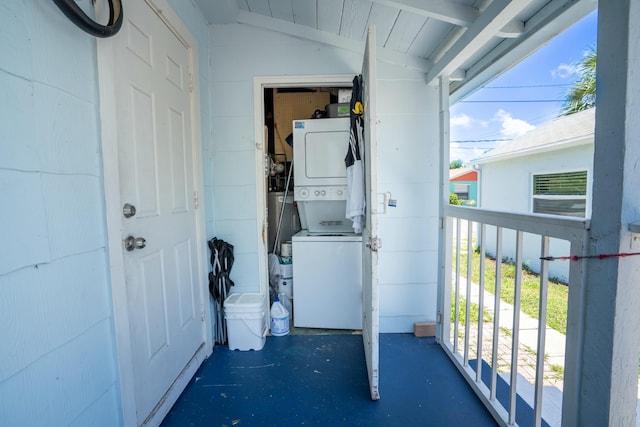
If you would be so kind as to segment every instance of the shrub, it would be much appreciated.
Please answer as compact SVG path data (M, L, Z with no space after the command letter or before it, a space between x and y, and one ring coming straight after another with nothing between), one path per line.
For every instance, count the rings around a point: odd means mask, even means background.
M457 194L453 193L450 193L449 199L449 203L452 205L462 205L463 203L463 201L459 199L458 198Z

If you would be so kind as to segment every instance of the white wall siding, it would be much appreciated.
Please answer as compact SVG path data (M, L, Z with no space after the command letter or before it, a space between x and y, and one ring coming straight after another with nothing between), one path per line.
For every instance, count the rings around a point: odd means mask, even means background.
M378 188L381 193L390 193L391 197L397 200L397 207L386 207L386 214L381 215L379 224L383 245L380 254L379 278L380 292L380 332L411 332L415 321L436 320L438 237L438 124L437 91L435 87L425 85L421 76L409 73L399 76L398 71L387 65L381 63L378 86L378 109L380 121L379 130Z
M0 106L0 233L3 243L0 253L0 333L0 378L0 425L78 425L88 421L93 425L119 425L121 420L107 263L98 116L95 40L78 29L50 2L3 2L0 13L4 41L0 46L0 91L3 102Z
M532 174L583 170L587 170L588 181L587 190L587 218L590 214L593 153L593 144L587 144L565 149L534 155L517 157L506 160L487 163L481 165L480 179L480 207L486 209L528 213L532 212ZM523 246L524 263L535 271L539 271L540 239L530 235L525 235ZM568 281L569 266L567 262L551 262L549 266L549 276ZM505 257L515 258L515 233L505 229L503 237L503 253ZM564 256L569 255L569 243L553 239L550 243L550 256ZM495 229L487 226L487 252L495 254Z
M381 328L383 332L411 332L414 320L435 320L437 267L437 158L437 98L435 88L426 86L422 75L379 62L378 105L380 124L378 132L379 166L378 184L380 192L390 192L398 201L398 208L390 208L380 217L380 234L384 241L380 256ZM212 62L211 79L212 85L214 166L215 170L215 228L218 236L234 244L236 257L231 276L238 292L259 292L259 287L256 188L256 172L253 103L253 80L255 76L354 74L361 72L362 56L328 46L242 25L212 25L211 30Z
M0 188L2 188L2 211L0 219L0 233L4 242L0 247L0 274L6 274L27 265L32 265L50 261L46 223L46 213L42 190L42 178L40 174L0 168ZM3 145L0 150L4 151L4 144L8 144L8 139ZM5 243L15 241L15 245Z
M83 33L60 12L53 2L9 1L0 3L0 24L3 41L0 45L0 162L0 271L0 380L0 426L72 425L118 426L122 423L106 240L95 38ZM173 1L185 22L201 40L200 85L208 91L208 27L192 3ZM203 135L210 135L208 96L202 96ZM81 7L91 9L89 0L81 0ZM209 165L204 171L213 177L213 168Z
M481 193L481 208L496 209L519 212L531 212L531 173L550 173L568 171L587 170L589 183L588 188L588 193L591 187L593 156L593 144L586 144L581 146L540 154L511 158L507 160L482 164L480 176L482 189Z

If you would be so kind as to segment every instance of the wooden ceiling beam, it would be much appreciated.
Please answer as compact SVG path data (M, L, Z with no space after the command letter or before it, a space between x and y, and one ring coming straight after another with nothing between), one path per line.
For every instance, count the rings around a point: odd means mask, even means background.
M480 17L481 13L477 8L454 3L448 1L442 0L371 0L372 2L402 10L462 27L469 28ZM505 24L495 35L505 38L512 38L517 37L524 32L524 23L518 20L514 20Z
M512 21L530 2L530 0L494 0L474 22L461 36L442 57L427 74L427 82L431 82L441 75L448 75L452 73L456 70L482 47L499 33L499 31Z

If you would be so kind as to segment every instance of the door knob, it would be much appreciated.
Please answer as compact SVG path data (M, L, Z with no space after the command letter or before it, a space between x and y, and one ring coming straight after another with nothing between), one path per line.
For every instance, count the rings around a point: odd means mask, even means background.
M123 215L125 218L129 218L134 216L136 214L136 210L135 206L129 203L125 203L123 207Z
M137 237L137 238L130 235L124 240L124 246L127 251L132 251L135 249L141 249L145 247L146 245L146 241L145 239L141 237Z

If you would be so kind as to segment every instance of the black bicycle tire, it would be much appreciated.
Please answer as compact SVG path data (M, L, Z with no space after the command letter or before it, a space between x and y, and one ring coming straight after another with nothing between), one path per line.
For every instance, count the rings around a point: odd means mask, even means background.
M118 33L122 25L123 18L122 0L108 0L109 6L109 20L107 25L102 25L89 18L79 6L72 0L53 0L54 2L66 17L82 30L94 36L102 38L111 37Z

